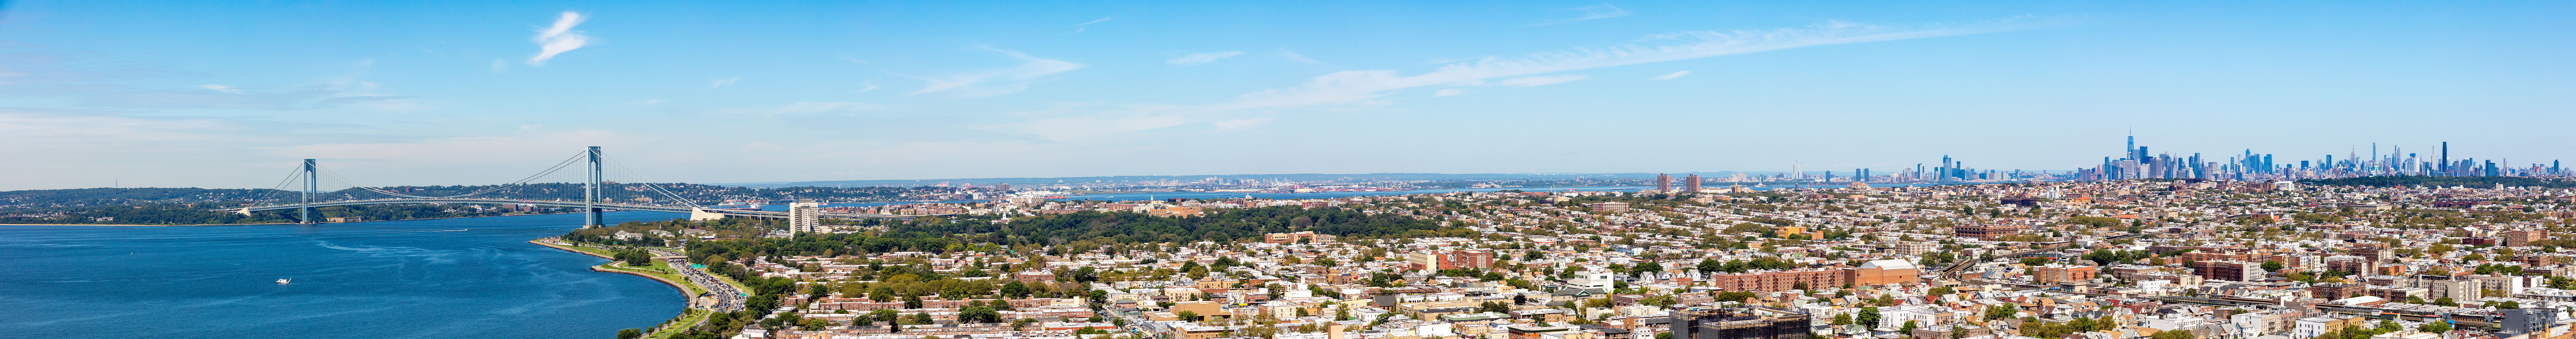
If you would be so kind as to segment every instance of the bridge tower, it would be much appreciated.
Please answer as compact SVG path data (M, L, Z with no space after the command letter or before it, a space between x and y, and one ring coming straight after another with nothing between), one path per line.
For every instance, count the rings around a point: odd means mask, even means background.
M304 159L302 169L306 177L304 181L305 185L301 195L301 200L299 208L299 224L317 224L312 216L311 204L314 192L318 190L316 167L316 159Z
M585 195L583 211L585 222L582 228L589 228L602 226L602 217L600 209L596 206L601 192L602 176L601 151L599 146L589 146L587 153L589 164L589 175L585 190Z

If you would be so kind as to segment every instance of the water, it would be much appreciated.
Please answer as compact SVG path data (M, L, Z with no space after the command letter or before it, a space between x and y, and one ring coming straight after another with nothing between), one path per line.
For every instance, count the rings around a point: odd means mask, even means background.
M0 226L0 295L0 337L31 338L609 338L619 329L648 327L675 316L683 306L683 296L669 286L643 277L586 270L607 260L526 243L530 239L558 235L579 224L579 214L566 214L329 224L153 227L123 226ZM606 213L609 221L666 220L685 214L631 211ZM275 284L278 278L293 278L293 284Z

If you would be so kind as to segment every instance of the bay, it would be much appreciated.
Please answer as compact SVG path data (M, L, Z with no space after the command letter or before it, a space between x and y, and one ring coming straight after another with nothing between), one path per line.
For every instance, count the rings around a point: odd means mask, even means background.
M579 214L561 214L302 225L150 226L0 226L0 302L0 338L609 338L619 329L648 327L677 315L685 302L677 290L644 277L587 270L608 260L530 244L526 240L562 234L580 224ZM631 211L606 213L607 221L666 220L685 214ZM292 278L292 284L275 284L279 278Z

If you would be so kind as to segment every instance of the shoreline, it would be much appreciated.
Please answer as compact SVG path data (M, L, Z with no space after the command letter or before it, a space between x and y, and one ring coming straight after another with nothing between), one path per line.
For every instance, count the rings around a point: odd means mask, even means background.
M598 272L611 272L646 277L663 283L674 288L688 300L685 308L693 308L697 306L699 296L690 294L690 288L678 282L652 275L636 272L602 268L602 266L616 264L615 258L594 253L567 248L558 245L542 242L542 238L526 241L529 243L565 251L612 260L610 263L590 266L590 270Z
M685 330L685 326L676 328L670 327L674 321L686 319L696 315L700 311L714 312L711 310L698 309L701 297L690 293L690 288L682 283L645 273L606 268L603 267L616 264L615 258L569 248L540 241L547 238L538 238L526 242L560 250L613 260L609 263L587 267L593 272L610 272L643 277L657 281L674 288L676 292L682 295L684 299L684 306L679 315L665 322L645 328L652 331L645 336L675 329Z

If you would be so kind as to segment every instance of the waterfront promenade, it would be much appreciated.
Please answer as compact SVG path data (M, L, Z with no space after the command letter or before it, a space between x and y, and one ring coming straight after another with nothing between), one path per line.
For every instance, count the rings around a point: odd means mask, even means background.
M645 247L644 249L654 254L654 258L663 262L653 267L636 267L619 260L591 267L595 271L621 273L647 277L671 286L687 296L688 305L682 314L648 331L644 338L661 338L677 333L704 322L707 314L718 312L733 312L742 310L746 295L736 283L692 266L682 254L668 249ZM577 245L564 242L554 236L528 241L533 244L614 260L614 248Z

